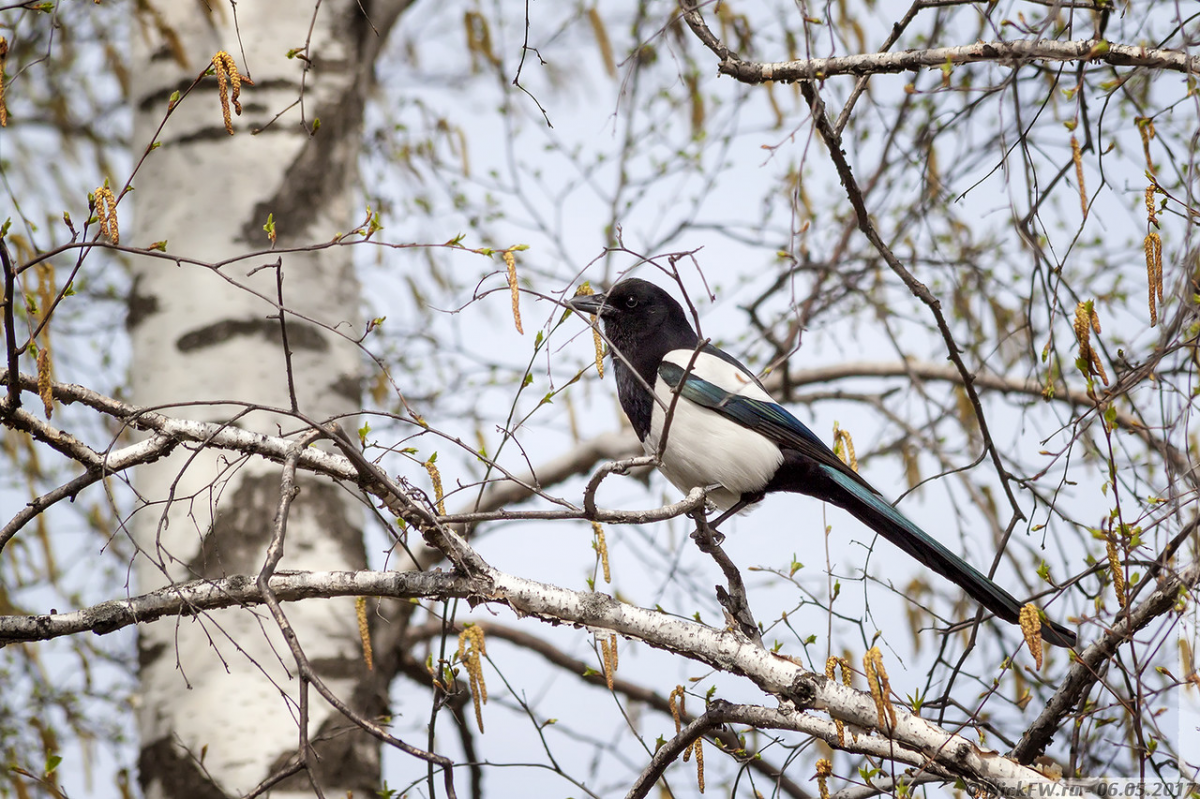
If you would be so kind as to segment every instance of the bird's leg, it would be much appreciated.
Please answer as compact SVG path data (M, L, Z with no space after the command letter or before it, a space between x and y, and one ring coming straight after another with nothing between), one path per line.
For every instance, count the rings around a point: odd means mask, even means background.
M701 551L712 556L724 573L728 584L728 590L722 586L716 586L717 597L725 612L728 624L738 630L749 639L761 646L761 634L749 606L745 586L736 567L720 545L725 537L714 530L703 514L703 510L696 510L689 515L698 525L691 536L696 542Z
M690 518L696 523L696 529L689 535L704 553L711 553L714 547L718 547L723 543L725 536L716 530L714 526L706 518L702 509L689 513Z
M760 491L758 492L743 494L737 503L714 520L708 523L711 528L715 531L722 523L748 506L758 502L765 496L765 492Z

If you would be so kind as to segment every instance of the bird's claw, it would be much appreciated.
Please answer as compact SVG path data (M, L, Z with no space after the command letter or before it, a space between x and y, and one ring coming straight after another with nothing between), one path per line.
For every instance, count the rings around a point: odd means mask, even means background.
M710 524L702 511L692 512L691 517L696 524L696 528L689 536L695 541L702 551L710 552L713 547L722 545L726 537Z
M692 532L689 536L703 549L712 545L719 546L725 541L725 535L709 526L707 522L698 523L697 529Z

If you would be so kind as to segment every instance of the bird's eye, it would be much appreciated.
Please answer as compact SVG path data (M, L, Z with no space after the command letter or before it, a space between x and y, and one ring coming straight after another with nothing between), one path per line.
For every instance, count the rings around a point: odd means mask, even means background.
M627 309L635 309L638 305L638 297L630 295L626 298L624 304Z

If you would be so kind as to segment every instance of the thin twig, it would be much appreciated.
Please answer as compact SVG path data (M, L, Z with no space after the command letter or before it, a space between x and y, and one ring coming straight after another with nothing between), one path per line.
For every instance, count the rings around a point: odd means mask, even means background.
M8 374L13 375L18 374L18 368L15 332L15 284L16 272L5 240L0 237L0 263L3 269L4 279L3 318L7 367ZM3 404L0 408L0 415L7 416L20 406L20 389L16 381L9 381L8 390Z

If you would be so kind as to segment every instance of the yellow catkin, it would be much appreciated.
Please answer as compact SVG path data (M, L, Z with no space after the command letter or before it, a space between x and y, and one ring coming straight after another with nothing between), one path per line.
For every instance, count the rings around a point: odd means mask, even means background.
M603 364L603 360L604 350L602 338L598 329L595 325L596 319L596 315L591 315L590 318L593 324L593 332L595 352L595 361L597 368L598 375L602 378L604 373ZM589 296L595 293L590 284L585 282L576 291L574 296Z
M612 47L602 17L594 5L587 10L588 18L606 71L610 78L615 78L617 74L617 69Z
M94 198L95 212L101 234L110 240L114 245L119 243L120 239L115 197L109 186L105 185L97 188L93 194Z
M895 711L888 699L891 690L887 675L883 665L881 652L876 645L866 652L863 659L864 668L871 693L877 708L879 726L883 729L891 729L895 727L897 721Z
M698 138L703 135L706 116L706 107L703 94L701 90L702 83L698 74L694 72L688 72L684 77L684 81L689 98L691 112L690 117L692 137Z
M1155 269L1155 277L1154 282L1157 295L1158 304L1161 305L1164 298L1163 266L1162 261L1162 246L1161 239L1158 239L1156 248Z
M0 127L7 127L7 109L4 95L5 83L4 79L5 75L5 68L9 46L6 38L0 35Z
M218 51L212 58L212 64L218 80L219 96L221 104L224 124L226 130L229 135L234 135L230 107L231 101L237 115L241 116L242 110L239 100L242 78L233 57L225 51ZM229 88L233 89L230 97Z
M592 526L595 537L594 546L601 564L603 577L606 584L611 584L611 577L609 559L609 555L606 544L605 534L602 526L599 522L593 521Z
M1041 636L1041 629L1042 625L1040 611L1034 603L1027 603L1021 609L1019 615L1019 623L1030 652L1034 657L1036 668L1040 670L1043 664L1043 644Z
M615 634L611 634L610 638L604 638L600 639L600 643L606 683L609 690L612 690L614 686L614 680L618 665L617 644L617 638Z
M40 312L39 321L44 320L49 313L57 294L56 287L55 271L52 262L41 262L35 268L37 279L37 296Z
M699 793L703 794L705 790L703 750L703 738L697 738L690 747L694 753L696 761L698 789Z
M469 681L478 727L482 733L484 728L482 719L481 706L487 703L487 691L482 670L482 658L487 655L483 629L476 625L471 625L463 629L459 636L458 657L468 673Z
M50 262L42 262L35 267L36 279L36 296L38 320L42 325L40 337L40 346L46 352L44 365L41 353L38 354L38 387L45 409L47 419L51 417L52 401L50 393L50 384L53 378L53 372L51 366L51 346L50 325L45 324L54 306L57 295L54 265Z
M858 464L853 443L851 436L847 430L843 429L835 421L833 430L834 440L834 451L844 463L850 466L853 471L858 472Z
M440 472L437 467L432 457L423 464L430 477L433 486L438 513L446 516L443 488Z
M1113 578L1115 592L1120 605L1123 609L1127 606L1126 585L1114 534L1109 529L1106 533L1106 547L1110 570Z
M507 270L507 277L511 295L512 312L517 332L523 335L523 330L519 302L520 298L518 278L516 269L515 256L511 250L504 250L503 255Z
M1157 322L1157 309L1163 298L1162 275L1162 244L1160 236L1157 231L1152 231L1145 236L1144 247L1148 281L1148 301L1151 326L1155 326Z
M355 605L358 628L362 645L364 662L369 671L373 670L373 655L367 613L367 597L355 597Z
M675 734L678 735L682 729L681 716L683 712L684 693L684 689L682 685L677 685L670 693L668 699L668 705L675 724Z
M1155 138L1156 133L1154 123L1152 119L1144 117L1135 117L1135 123L1141 135L1146 163L1148 171L1152 174L1156 172L1152 159L1150 151L1150 141Z
M821 757L816 764L816 775L821 799L829 799L829 794L827 784L827 779L832 773L832 761Z
M1081 208L1084 219L1086 219L1088 214L1088 204L1084 177L1081 148L1077 138L1073 134L1071 137L1072 159L1074 164L1081 204Z
M473 70L475 68L480 57L493 66L500 66L500 60L495 54L490 36L490 28L486 17L478 12L474 11L466 11L464 15L464 25L466 33L468 51L472 57Z
M1073 325L1079 344L1079 358L1086 367L1089 376L1096 375L1100 377L1106 387L1109 382L1104 366L1098 354L1091 344L1090 335L1093 330L1098 334L1102 331L1098 315L1093 301L1080 302L1077 306Z
M1083 347L1090 346L1090 326L1087 322L1088 314L1085 302L1078 302L1073 323L1073 328L1081 347L1080 354L1082 358L1084 355Z
M51 357L49 349L44 346L38 350L37 359L37 378L38 392L43 404L44 412L46 419L50 420L53 410L52 379Z
M1181 670L1184 681L1188 682L1200 687L1200 675L1197 671L1195 661L1195 657L1191 646L1186 636L1181 636L1178 640Z
M835 671L836 667L841 666L842 680L843 684L848 687L851 685L851 674L848 659L837 657L828 657L826 663L825 672L828 679L834 679ZM836 729L838 737L839 746L845 747L845 734L844 723L839 719L834 719Z

